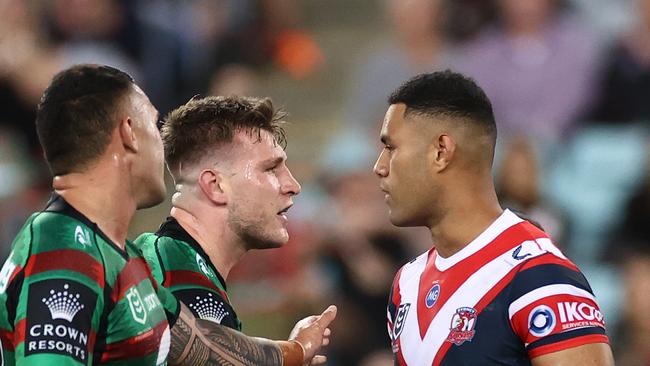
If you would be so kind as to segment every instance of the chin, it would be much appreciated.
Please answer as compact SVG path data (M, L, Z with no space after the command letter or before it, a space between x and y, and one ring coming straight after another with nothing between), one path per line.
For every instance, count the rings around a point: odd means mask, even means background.
M149 196L141 202L139 202L137 209L144 209L153 207L161 203L165 200L166 196L166 190L163 185L163 188L156 191L149 192Z

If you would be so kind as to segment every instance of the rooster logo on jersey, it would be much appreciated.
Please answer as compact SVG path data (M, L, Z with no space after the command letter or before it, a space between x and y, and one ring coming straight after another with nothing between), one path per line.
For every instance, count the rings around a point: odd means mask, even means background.
M476 309L469 307L462 307L457 309L451 320L450 332L446 340L459 346L467 341L471 341L475 333L474 329L476 324L477 314Z

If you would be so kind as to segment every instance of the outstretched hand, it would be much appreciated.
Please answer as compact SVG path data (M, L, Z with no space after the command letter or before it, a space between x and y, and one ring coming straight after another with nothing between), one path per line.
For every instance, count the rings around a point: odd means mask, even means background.
M327 359L324 355L317 354L323 346L327 346L330 342L331 331L328 327L331 322L335 319L337 311L336 306L331 305L320 315L315 315L307 317L297 322L290 334L289 340L298 342L302 347L304 352L303 365L317 365L324 364Z

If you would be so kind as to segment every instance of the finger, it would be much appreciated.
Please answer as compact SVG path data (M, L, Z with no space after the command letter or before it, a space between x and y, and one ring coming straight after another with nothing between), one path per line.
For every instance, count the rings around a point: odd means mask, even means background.
M325 364L327 360L327 357L323 355L318 355L314 357L311 362L311 365L318 365Z
M322 342L322 346L326 346L329 345L330 341L330 339L328 338L323 338Z
M323 337L329 337L331 334L331 330L330 328L326 328L323 334Z
M333 321L336 316L337 311L337 307L333 305L331 305L317 318L319 319L315 321L323 328L327 328L328 325Z

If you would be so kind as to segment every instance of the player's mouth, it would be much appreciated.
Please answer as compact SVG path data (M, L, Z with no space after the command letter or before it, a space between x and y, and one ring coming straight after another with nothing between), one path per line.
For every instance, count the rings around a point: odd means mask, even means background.
M281 219L284 223L288 222L288 219L286 214L291 207L294 205L292 204L289 205L277 213L277 214Z

